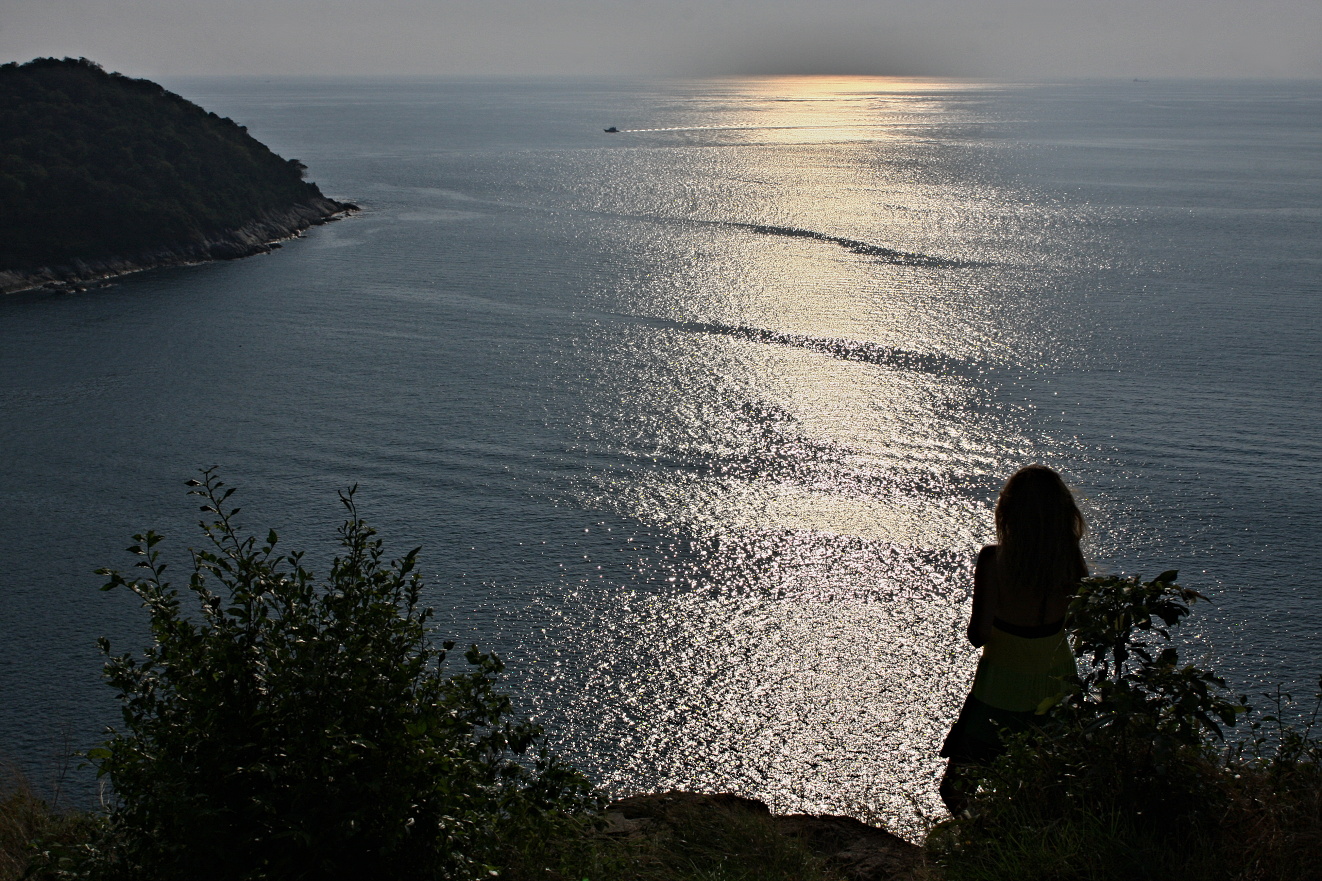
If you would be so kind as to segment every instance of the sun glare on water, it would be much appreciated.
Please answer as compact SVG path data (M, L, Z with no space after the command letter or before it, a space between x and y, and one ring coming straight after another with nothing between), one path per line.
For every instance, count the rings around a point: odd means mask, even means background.
M996 314L983 309L959 219L996 197L914 169L927 155L926 129L951 115L940 84L891 79L810 77L723 81L693 122L648 130L649 146L673 149L676 177L715 176L727 191L691 194L675 207L666 235L636 244L657 251L658 272L620 296L619 308L653 320L593 355L609 382L583 444L615 453L580 489L582 504L670 530L688 552L652 564L661 590L621 591L597 601L574 625L585 647L572 737L600 759L599 771L616 791L673 787L738 791L764 799L776 810L845 813L885 820L888 827L918 837L925 817L939 816L937 749L972 674L973 652L962 640L972 556L989 531L986 488L1031 444L994 401Z

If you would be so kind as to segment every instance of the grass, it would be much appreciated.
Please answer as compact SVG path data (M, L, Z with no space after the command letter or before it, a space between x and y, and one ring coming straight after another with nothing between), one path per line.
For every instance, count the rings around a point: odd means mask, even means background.
M1322 879L1322 765L1315 759L1284 765L1280 763L1247 766L1230 774L1227 783L1229 799L1222 827L1223 837L1238 867L1236 878L1251 881L1280 878L1301 879Z
M1114 805L1062 803L1030 788L1014 798L983 803L991 813L939 824L927 839L928 864L918 864L897 876L912 881L1121 881L1286 881L1322 881L1322 768L1315 756L1301 755L1288 760L1228 760L1199 769L1216 783L1216 796L1207 800L1211 813L1156 822ZM803 840L785 834L772 816L728 803L698 799L657 800L625 819L621 816L566 819L553 835L507 843L498 877L507 881L846 881L843 872ZM52 810L12 768L0 768L0 881L59 876L54 871L25 875L38 851L57 854L43 865L58 865L58 852L91 842L98 826L93 815Z
M1021 791L1008 797L1004 789L980 794L969 817L938 824L925 843L930 860L940 867L947 881L990 881L1032 879L1054 881L1322 881L1322 768L1316 753L1283 760L1193 759L1165 779L1151 775L1117 799L1078 781L1052 788L1041 779L1029 780ZM1115 794L1126 790L1118 768L1110 773ZM1183 790L1160 793L1161 786Z
M49 850L86 843L93 835L97 824L91 815L57 810L38 797L24 776L15 767L0 763L0 881L15 881L25 877L39 847Z

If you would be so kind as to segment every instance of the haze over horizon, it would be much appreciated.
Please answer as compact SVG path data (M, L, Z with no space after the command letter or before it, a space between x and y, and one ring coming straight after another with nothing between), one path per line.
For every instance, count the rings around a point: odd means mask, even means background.
M81 55L130 76L236 75L633 75L889 75L1040 79L1071 77L1322 77L1322 4L1312 0L1262 0L1252 5L1226 0L943 0L707 0L486 0L480 3L451 0L206 0L0 0L0 62Z

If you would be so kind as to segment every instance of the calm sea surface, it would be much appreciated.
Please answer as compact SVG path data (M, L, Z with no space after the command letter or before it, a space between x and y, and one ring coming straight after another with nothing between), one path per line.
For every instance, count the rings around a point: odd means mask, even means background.
M86 293L0 297L0 749L49 783L62 745L87 749L118 716L93 640L106 634L121 651L143 645L146 618L128 593L99 593L95 567L132 564L124 549L134 531L160 530L180 580L198 536L183 482L212 464L239 490L245 524L325 561L340 514L335 490L358 483L360 506L398 554L420 544L441 633L500 651L520 706L545 721L558 748L615 792L681 787L736 791L766 799L774 809L851 813L914 836L939 809L936 749L970 682L976 653L962 641L974 552L992 538L990 507L1005 476L1033 460L1058 467L1077 490L1093 527L1087 551L1096 569L1151 574L1170 568L1213 599L1185 627L1186 651L1252 694L1281 683L1306 698L1322 670L1322 578L1314 557L1322 523L1322 368L1318 318L1322 268L1322 83L1127 82L1023 85L868 79L601 80L172 80L166 86L242 124L281 155L302 159L325 192L365 208L263 258L141 274Z

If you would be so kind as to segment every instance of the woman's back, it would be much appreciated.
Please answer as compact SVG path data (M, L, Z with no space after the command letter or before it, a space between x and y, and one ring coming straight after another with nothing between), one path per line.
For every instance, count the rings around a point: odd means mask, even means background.
M975 567L974 606L968 633L969 641L976 646L982 647L990 637L990 628L997 622L1003 622L1014 628L1034 629L1053 624L1052 631L1058 630L1063 623L1073 592L1070 585L1062 585L1055 589L1041 586L1025 585L1008 577L999 563L998 546L990 545L983 548L978 557Z
M1040 592L1032 588L1012 582L993 562L988 573L991 583L990 587L993 595L994 617L1020 627L1035 627L1063 620L1073 593L1072 584L1067 584ZM993 545L984 549L994 562L997 546Z

